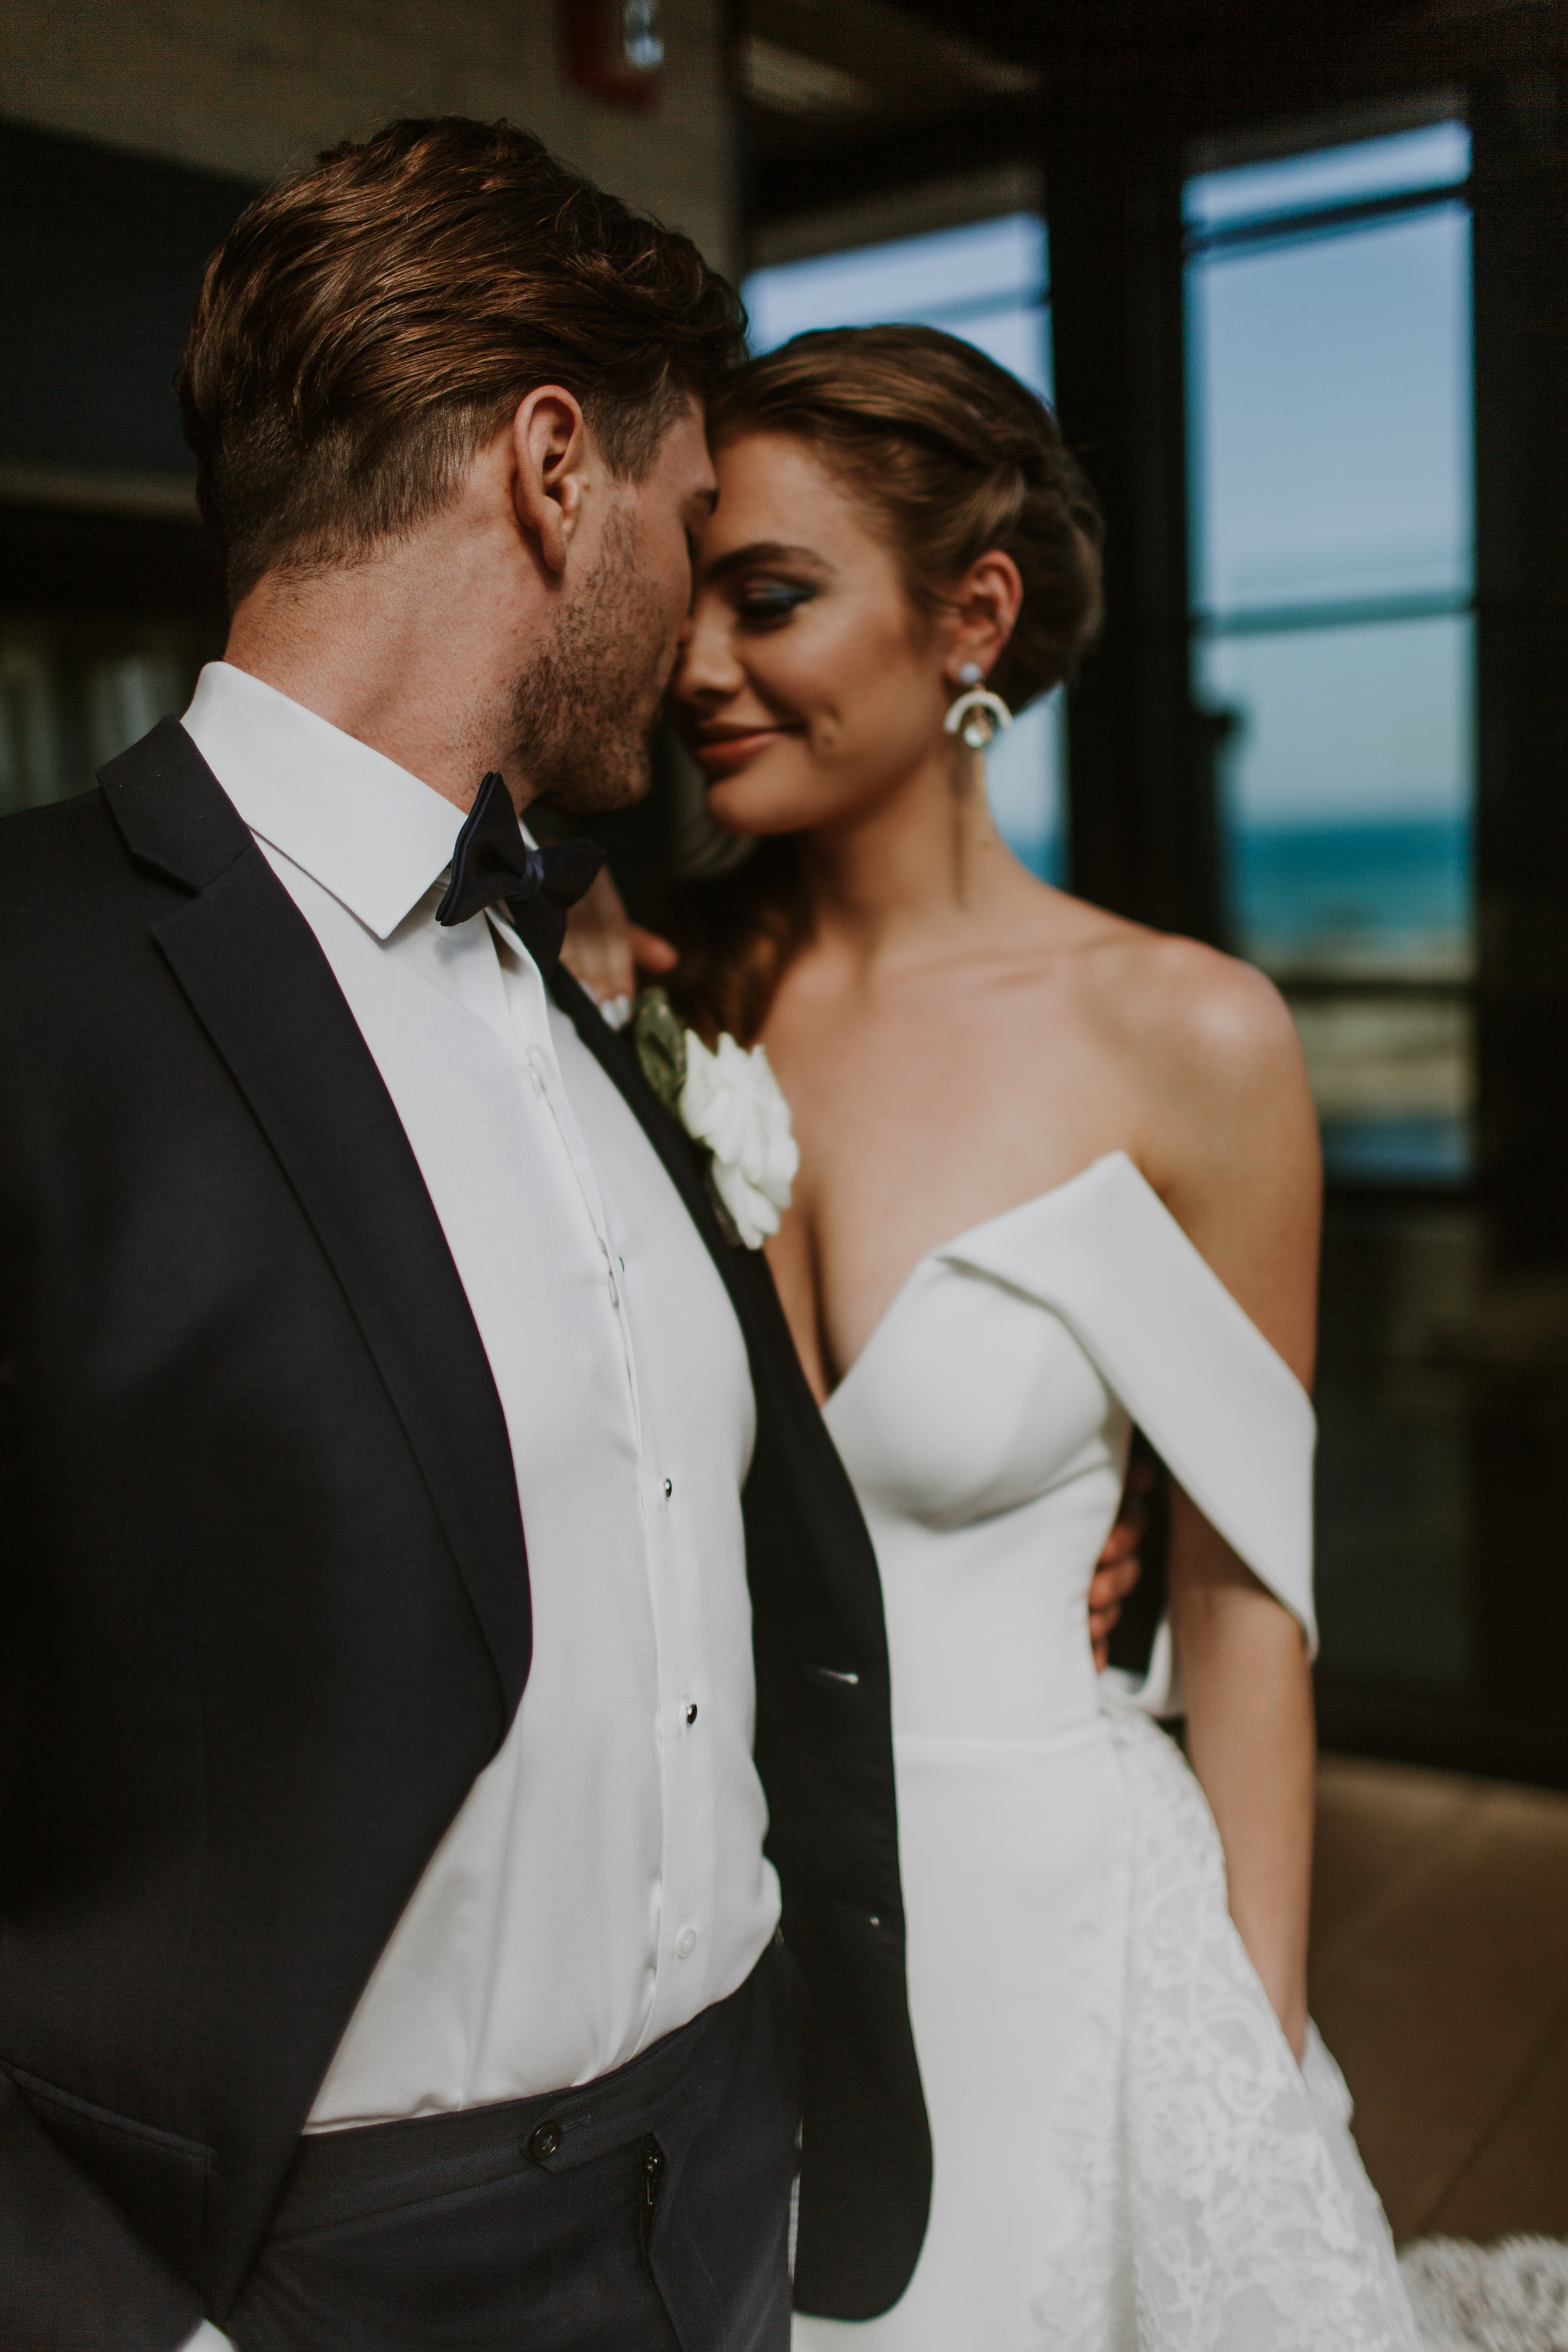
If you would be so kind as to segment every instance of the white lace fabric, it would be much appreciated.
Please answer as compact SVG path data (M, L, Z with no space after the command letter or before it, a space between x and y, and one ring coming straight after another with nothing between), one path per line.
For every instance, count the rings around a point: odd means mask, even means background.
M1064 2098L1061 2127L1074 2145L1082 2200L1068 2250L1044 2281L1035 2306L1041 2352L1413 2352L1417 2341L1386 2223L1349 2134L1351 2103L1341 2074L1313 2028L1299 2069L1228 1914L1223 1851L1203 1793L1173 1742L1131 1703L1108 1695L1105 1702L1126 1792L1131 1837L1106 1876L1102 1900L1126 1937L1120 2002L1106 2002Z

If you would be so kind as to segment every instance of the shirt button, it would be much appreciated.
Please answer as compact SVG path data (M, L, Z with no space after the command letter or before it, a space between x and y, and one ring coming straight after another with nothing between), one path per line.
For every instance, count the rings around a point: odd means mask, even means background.
M613 1307L617 1307L619 1302L618 1290L614 1272L608 1273L608 1286L610 1301Z
M542 1097L544 1090L543 1077L536 1061L531 1057L529 1064L529 1074L531 1088L536 1097Z
M666 1499L671 1499L673 1493L673 1481L667 1477L663 1482L663 1493Z
M679 1931L675 1941L674 1948L677 1958L683 1960L689 1958L695 1948L698 1941L698 1929L689 1924Z
M689 1727L694 1724L698 1717L699 1710L698 1704L694 1702L688 1702L683 1712L686 1724Z

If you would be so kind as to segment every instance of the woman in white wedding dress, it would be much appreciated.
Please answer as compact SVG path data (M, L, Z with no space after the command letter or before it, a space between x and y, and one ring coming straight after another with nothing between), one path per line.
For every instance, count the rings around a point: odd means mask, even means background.
M889 1632L911 2010L936 2151L931 2224L911 2285L893 2311L858 2327L797 2318L796 2352L1413 2352L1416 2338L1384 2218L1350 2138L1344 2085L1306 2018L1305 1960L1312 1786L1310 1399L1319 1188L1315 1123L1289 1015L1261 976L1211 951L1110 918L1033 879L994 836L980 757L949 722L980 678L1016 706L1059 681L1093 630L1098 601L1098 523L1047 410L975 351L927 330L882 329L806 337L748 368L714 416L721 502L699 550L696 599L673 701L726 832L769 836L748 863L696 888L676 917L671 994L693 1027L763 1040L795 1114L802 1175L770 1254L788 1315L876 1539ZM1173 1474L1170 1614L1148 1686L1130 1695L1094 1671L1084 1597L1120 1493L1134 1421ZM1192 1768L1153 1715L1173 1710L1180 1675Z

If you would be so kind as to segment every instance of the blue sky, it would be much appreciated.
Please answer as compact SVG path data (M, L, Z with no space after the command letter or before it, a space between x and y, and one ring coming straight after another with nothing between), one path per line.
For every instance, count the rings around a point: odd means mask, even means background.
M1469 586L1471 555L1468 212L1457 203L1339 237L1202 260L1189 272L1194 602L1207 609Z
M1026 213L960 228L752 273L744 288L755 351L770 350L795 333L827 325L935 322L975 343L1044 395L1048 394L1048 338L1041 299L1047 275L1046 232L1039 216Z

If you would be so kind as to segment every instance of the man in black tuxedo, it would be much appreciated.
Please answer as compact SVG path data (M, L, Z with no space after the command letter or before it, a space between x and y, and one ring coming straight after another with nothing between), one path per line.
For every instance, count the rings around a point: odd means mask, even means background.
M796 1362L763 1261L720 1233L698 1155L557 958L565 908L592 861L530 850L514 814L537 793L582 812L634 799L689 593L688 535L713 496L700 404L739 348L735 299L689 246L574 179L523 134L455 121L400 124L258 200L213 261L195 317L181 386L205 509L228 550L234 630L182 725L166 720L76 802L8 820L0 854L0 1458L6 1535L0 1773L0 2340L19 2352L163 2352L226 2336L247 2352L525 2346L532 2352L786 2346L791 2188L800 2140L795 2297L808 2310L860 2318L898 2298L920 2250L931 2159L905 2001L886 1647L869 1539Z

